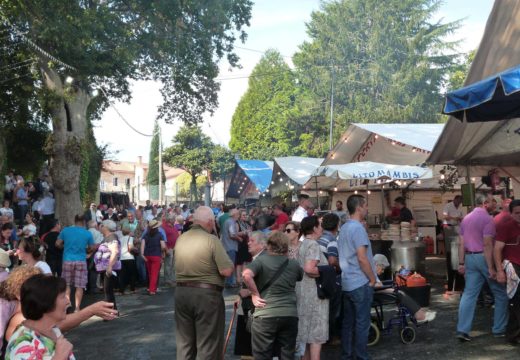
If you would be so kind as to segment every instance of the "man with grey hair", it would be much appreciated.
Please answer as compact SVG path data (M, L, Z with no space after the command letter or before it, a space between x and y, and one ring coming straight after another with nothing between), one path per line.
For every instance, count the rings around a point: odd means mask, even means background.
M177 240L175 247L174 259L177 281L175 295L175 312L177 359L217 359L222 360L222 351L224 343L225 307L222 292L225 278L231 276L234 270L233 264L227 255L223 245L213 233L215 229L215 219L212 211L209 207L201 206L195 210L193 217L193 224L190 230L182 234Z
M496 271L493 260L493 241L496 234L495 225L493 219L486 210L488 199L485 195L479 194L475 200L476 207L473 211L464 217L460 226L459 261L458 272L465 276L465 288L460 301L457 328L457 337L461 341L471 341L469 334L471 328L478 296L485 282L487 282L495 298L494 321L492 332L495 337L504 337L508 318L508 299L505 286L496 282Z

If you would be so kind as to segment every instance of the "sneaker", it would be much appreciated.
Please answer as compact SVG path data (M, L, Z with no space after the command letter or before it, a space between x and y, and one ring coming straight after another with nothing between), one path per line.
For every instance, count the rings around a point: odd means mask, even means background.
M416 322L420 324L427 323L433 321L436 317L436 312L434 311L426 311L425 313L425 317L423 320L419 320Z
M506 336L505 332L501 332L503 333L495 333L492 335L496 338L502 338Z
M470 336L468 334L460 332L458 332L456 337L462 342L468 342L472 340Z

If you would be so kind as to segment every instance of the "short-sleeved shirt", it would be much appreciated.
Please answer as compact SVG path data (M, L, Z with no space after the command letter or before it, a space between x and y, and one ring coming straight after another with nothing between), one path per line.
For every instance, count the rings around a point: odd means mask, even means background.
M255 308L254 317L281 317L286 316L293 317L297 317L297 306L295 288L297 281L301 281L303 277L303 270L296 260L287 258L286 256L265 254L258 257L250 264L247 267L255 274L254 278L258 291L276 274L281 265L287 260L290 261L284 270L270 286L263 292L259 296L266 301L266 306L262 308Z
M510 211L505 211L503 210L493 218L493 220L498 232L498 226L502 224L503 222L507 222L511 220L512 218L510 213L508 212Z
M308 214L306 210L303 207L299 206L294 213L292 217L292 221L301 222L303 219L304 218L308 216Z
M158 231L153 234L153 235L147 232L142 238L145 242L144 253L145 256L162 256L161 241L165 241L165 236Z
M223 227L221 229L221 238L224 248L228 251L238 251L238 242L232 239L231 236L235 235L238 231L238 226L236 221L232 218L228 218L225 222Z
M17 190L16 195L18 199L18 205L26 205L28 204L27 200L28 196L27 191L22 187Z
M273 225L273 230L281 230L286 223L289 222L289 218L287 214L286 213L282 211L276 218L274 226Z
M358 248L362 247L366 247L366 255L375 276L376 270L371 247L367 232L362 224L356 220L349 219L341 228L338 240L338 247L340 267L342 271L341 278L342 291L352 291L368 283L369 279L366 274L362 270L358 260L357 253Z
M174 253L176 277L177 282L198 282L217 285L224 286L224 277L220 275L220 271L233 268L233 263L228 256L220 240L215 236L209 233L198 224L193 224L190 230L182 234L177 240Z
M177 240L179 236L179 233L175 226L168 223L169 222L163 221L161 227L164 231L166 236L166 245L168 249L173 249Z
M465 251L476 252L483 251L484 245L484 237L488 236L493 237L496 235L496 228L492 218L484 208L477 207L473 211L466 215L461 223L460 230L460 234L463 238Z
M46 245L46 259L50 260L51 258L53 261L58 260L62 261L61 260L63 256L63 249L57 248L55 245L57 238L58 240L59 233L57 232L50 232L46 234L45 235L43 239Z
M337 258L339 257L337 246L337 241L336 236L329 231L325 230L324 230L322 235L318 241L317 241L319 245L321 250L328 259L329 256L333 256Z
M223 227L224 227L224 223L229 219L229 213L227 212L225 213L224 213L217 218L218 223L220 231L222 231ZM187 220L187 218L183 218L186 220Z
M503 242L507 245L503 248L503 258L508 260L515 264L520 266L520 224L511 217L508 221L505 221L497 225L496 230L496 241Z
M459 204L459 208L455 207L453 201L451 201L444 206L443 213L444 216L463 218L463 213L462 208ZM448 224L454 226L459 225L459 221L458 221L454 219L450 219L449 221L448 219Z
M132 222L129 221L127 217L120 222L121 228L122 229L126 228L132 232L136 232L135 231L139 224L139 222L138 220L134 218L134 221Z
M94 240L92 234L88 231L82 227L74 226L70 226L63 229L57 238L63 240L64 244L63 261L66 261L70 262L75 261L86 261L87 247L94 244Z

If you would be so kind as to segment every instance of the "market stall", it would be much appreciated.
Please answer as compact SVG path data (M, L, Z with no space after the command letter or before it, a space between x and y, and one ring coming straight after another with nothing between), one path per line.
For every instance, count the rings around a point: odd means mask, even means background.
M231 180L226 195L227 198L231 198L247 207L254 206L260 201L263 196L264 199L272 176L273 168L273 162L269 161L255 160L236 160Z
M381 214L384 214L385 201L384 196L384 187L395 181L417 181L432 178L432 168L378 163L368 161L338 165L327 165L318 167L305 185L306 188L326 189L335 191L342 190L349 190L350 180L369 181L375 181L380 190L380 198L379 203L383 209ZM411 270L416 270L424 273L425 246L417 228L409 222L394 222L381 216L373 225L368 228L374 253L384 254L390 261L393 270L397 271L402 266Z
M303 185L307 182L314 170L323 162L323 158L295 157L275 157L274 162L272 176L268 190L272 197L278 196L283 193L290 192L294 196L301 190Z

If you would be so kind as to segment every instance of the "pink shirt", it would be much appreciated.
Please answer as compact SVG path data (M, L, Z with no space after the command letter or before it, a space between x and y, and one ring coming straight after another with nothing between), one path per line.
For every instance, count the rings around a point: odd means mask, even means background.
M483 251L484 243L484 237L488 236L495 237L496 233L495 224L492 217L488 213L486 209L478 207L463 218L460 228L460 234L463 238L465 250L471 252L478 252Z

